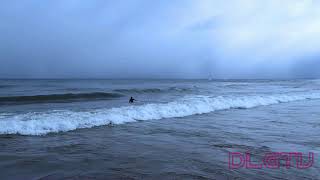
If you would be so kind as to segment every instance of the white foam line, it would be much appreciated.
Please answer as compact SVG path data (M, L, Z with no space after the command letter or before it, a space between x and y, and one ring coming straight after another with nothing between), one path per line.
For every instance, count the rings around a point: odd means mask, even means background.
M248 108L294 101L310 99L320 99L320 93L315 92L313 93L293 93L270 95L233 96L220 96L216 97L202 96L190 96L171 102L163 104L149 104L138 106L130 106L108 109L101 109L90 112L78 112L66 110L64 111L54 111L38 113L30 113L7 116L0 116L0 134L11 134L34 135L44 135L48 133L69 131L81 128L88 128L96 126L106 125L110 123L119 124L141 120L152 120L177 117L183 117L198 114L209 113L218 110L222 110L234 108Z

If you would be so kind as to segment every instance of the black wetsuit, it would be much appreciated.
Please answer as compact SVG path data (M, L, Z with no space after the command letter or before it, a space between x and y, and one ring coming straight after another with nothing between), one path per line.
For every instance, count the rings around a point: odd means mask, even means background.
M129 101L129 103L133 103L135 99L134 100L132 96Z

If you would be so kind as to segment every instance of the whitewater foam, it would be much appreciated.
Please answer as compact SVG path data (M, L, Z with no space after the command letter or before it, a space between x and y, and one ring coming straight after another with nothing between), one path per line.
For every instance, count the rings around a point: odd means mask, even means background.
M8 116L0 116L0 134L11 134L34 135L44 135L48 133L63 132L83 128L89 128L97 126L112 124L120 124L128 122L133 122L139 120L154 120L166 118L183 117L197 114L201 114L213 112L217 110L222 110L234 108L248 108L294 101L312 99L320 99L320 92L311 92L309 93L290 93L284 94L262 95L230 96L220 96L216 97L204 96L188 96L172 102L160 104L148 104L137 106L126 106L117 108L105 109L101 109L93 111L83 112L78 112L66 110L64 111L35 112Z

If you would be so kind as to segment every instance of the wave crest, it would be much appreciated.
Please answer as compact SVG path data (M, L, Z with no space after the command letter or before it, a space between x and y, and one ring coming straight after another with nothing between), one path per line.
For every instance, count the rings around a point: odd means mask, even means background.
M173 87L171 87L166 89L154 88L138 89L139 88L125 89L117 89L113 90L114 92L125 93L163 93L176 91L177 92L191 91L191 89L183 88Z
M40 103L57 102L64 101L62 102L73 100L80 100L101 99L106 99L122 97L123 95L115 93L95 92L91 93L81 93L75 94L71 93L63 94L54 94L44 95L24 96L14 96L0 97L0 105L3 104L16 104L35 103Z

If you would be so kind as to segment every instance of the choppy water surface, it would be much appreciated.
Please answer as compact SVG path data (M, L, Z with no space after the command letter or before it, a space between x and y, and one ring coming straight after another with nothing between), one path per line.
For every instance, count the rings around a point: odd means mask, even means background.
M3 179L104 179L108 178L131 179L303 179L319 179L320 170L318 158L320 151L320 110L320 80L292 80L288 81L260 80L231 80L217 81L195 80L0 80L0 172ZM315 153L314 167L304 170L280 168L275 170L267 169L240 169L232 170L228 169L228 152L244 152L249 151L258 159L268 152L292 152ZM128 101L131 95L139 101L129 106Z

